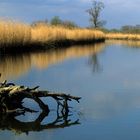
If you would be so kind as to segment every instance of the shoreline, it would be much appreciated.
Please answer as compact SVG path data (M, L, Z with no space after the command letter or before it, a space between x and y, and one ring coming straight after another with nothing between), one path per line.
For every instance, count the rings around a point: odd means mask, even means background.
M33 43L21 46L22 45L10 46L12 45L5 47L1 47L0 50L0 55L16 53L21 53L32 52L43 51L55 49L67 48L72 46L75 45L79 45L79 46L81 45L101 43L105 42L105 38L101 38L103 39L96 39L92 40L94 39L86 40L70 40L54 41L53 43L53 41L45 43L40 42L36 43Z

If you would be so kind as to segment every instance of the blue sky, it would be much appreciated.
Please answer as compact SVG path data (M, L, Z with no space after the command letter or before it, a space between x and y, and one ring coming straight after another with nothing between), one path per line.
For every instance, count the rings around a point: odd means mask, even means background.
M87 13L85 12L90 6L91 8L91 1L93 0L0 0L0 16L1 18L12 19L20 21L28 22L30 23L37 20L42 20L46 19L46 18L50 20L53 16L58 16L63 19L66 20L71 20L81 26L89 26L89 17ZM118 28L124 25L133 25L140 24L140 0L100 0L105 3L105 7L103 11L101 16L102 18L103 19L107 21L106 27L109 28Z

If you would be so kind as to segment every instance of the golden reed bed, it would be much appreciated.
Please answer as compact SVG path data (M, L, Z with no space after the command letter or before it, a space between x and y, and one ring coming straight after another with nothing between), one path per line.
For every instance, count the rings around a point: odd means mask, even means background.
M0 48L6 47L17 46L21 46L37 44L46 44L49 42L58 42L70 40L77 41L84 41L93 40L93 41L97 40L101 40L105 38L105 36L103 32L95 30L83 29L67 29L63 27L59 27L46 25L40 25L32 27L32 26L21 23L10 21L0 21Z
M113 33L108 33L104 34L102 31L90 29L77 28L71 29L65 28L61 26L51 26L44 24L40 24L37 26L31 26L23 23L17 22L0 20L0 48L10 48L15 47L30 46L34 47L34 44L41 45L43 44L44 45L55 42L59 42L61 43L69 41L69 42L74 41L76 42L81 41L86 42L91 41L95 42L100 40L100 41L105 39L126 40L140 40L140 35L138 34L133 34Z
M31 29L32 33L32 42L40 42L45 43L43 42L59 41L72 40L76 41L83 40L81 41L92 40L100 40L104 39L104 33L100 31L96 30L82 29L68 29L63 27L57 26L59 27L55 26L39 25L41 26L34 27Z
M106 39L110 39L119 40L140 40L140 34L131 34L117 33L107 33L105 36Z
M18 46L22 45L22 46L26 44L29 44L31 40L31 27L25 24L21 23L14 22L8 21L0 21L0 47Z

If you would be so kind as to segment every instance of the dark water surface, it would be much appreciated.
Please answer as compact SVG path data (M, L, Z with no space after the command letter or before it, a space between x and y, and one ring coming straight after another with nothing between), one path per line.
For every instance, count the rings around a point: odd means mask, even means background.
M34 140L84 140L125 140L140 139L140 42L115 41L108 41L104 44L100 44L85 46L75 46L65 49L46 52L15 55L11 56L7 55L0 58L0 73L2 73L1 81L6 79L20 85L33 86L40 85L40 89L46 89L51 91L60 92L82 97L80 104L74 103L71 104L73 107L67 121L62 117L60 122L54 120L57 120L56 109L54 104L50 102L51 111L47 117L44 117L43 121L39 124L36 120L42 113L34 113L16 117L16 119L5 116L0 117L0 140L4 139L11 140L23 140L27 139ZM34 109L39 109L37 105L27 100L24 105L31 105Z

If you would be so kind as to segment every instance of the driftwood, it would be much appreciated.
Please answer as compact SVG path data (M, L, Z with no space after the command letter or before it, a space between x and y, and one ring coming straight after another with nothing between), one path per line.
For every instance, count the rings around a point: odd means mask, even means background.
M81 97L77 97L69 95L62 93L54 93L54 92L38 90L39 86L33 87L35 88L31 88L24 86L20 86L16 85L13 83L7 83L7 81L3 81L5 82L0 83L0 130L9 130L13 131L17 134L24 133L28 134L31 131L41 131L46 129L61 128L68 127L72 125L75 125L80 124L78 119L77 119L73 121L69 118L73 115L73 112L69 113L69 108L68 101L70 101L74 100L78 102L78 104ZM23 99L24 99L27 98L34 100L39 106L41 110L39 115L37 119L30 121L32 122L25 122L27 121L22 122L15 117L22 115L26 115L26 112L35 113L38 111L30 109L30 107L24 107L23 102L24 104ZM42 122L45 118L49 116L49 114L50 110L48 105L46 104L40 98L42 97L50 97L56 101L57 105L56 119L55 120L51 122L47 122L46 124L42 124Z
M23 86L18 86L13 83L7 83L7 81L3 81L5 82L0 83L0 113L15 112L19 111L22 112L27 112L25 111L31 112L35 112L35 110L30 110L32 109L23 106L23 99L28 98L33 99L39 106L41 108L43 112L49 112L49 106L43 102L40 98L41 97L52 97L57 103L57 109L58 111L61 106L61 113L64 114L69 112L68 100L69 101L74 100L78 102L82 98L60 93L52 93L48 91L41 91L37 89L39 88L38 86L33 88L31 88Z

